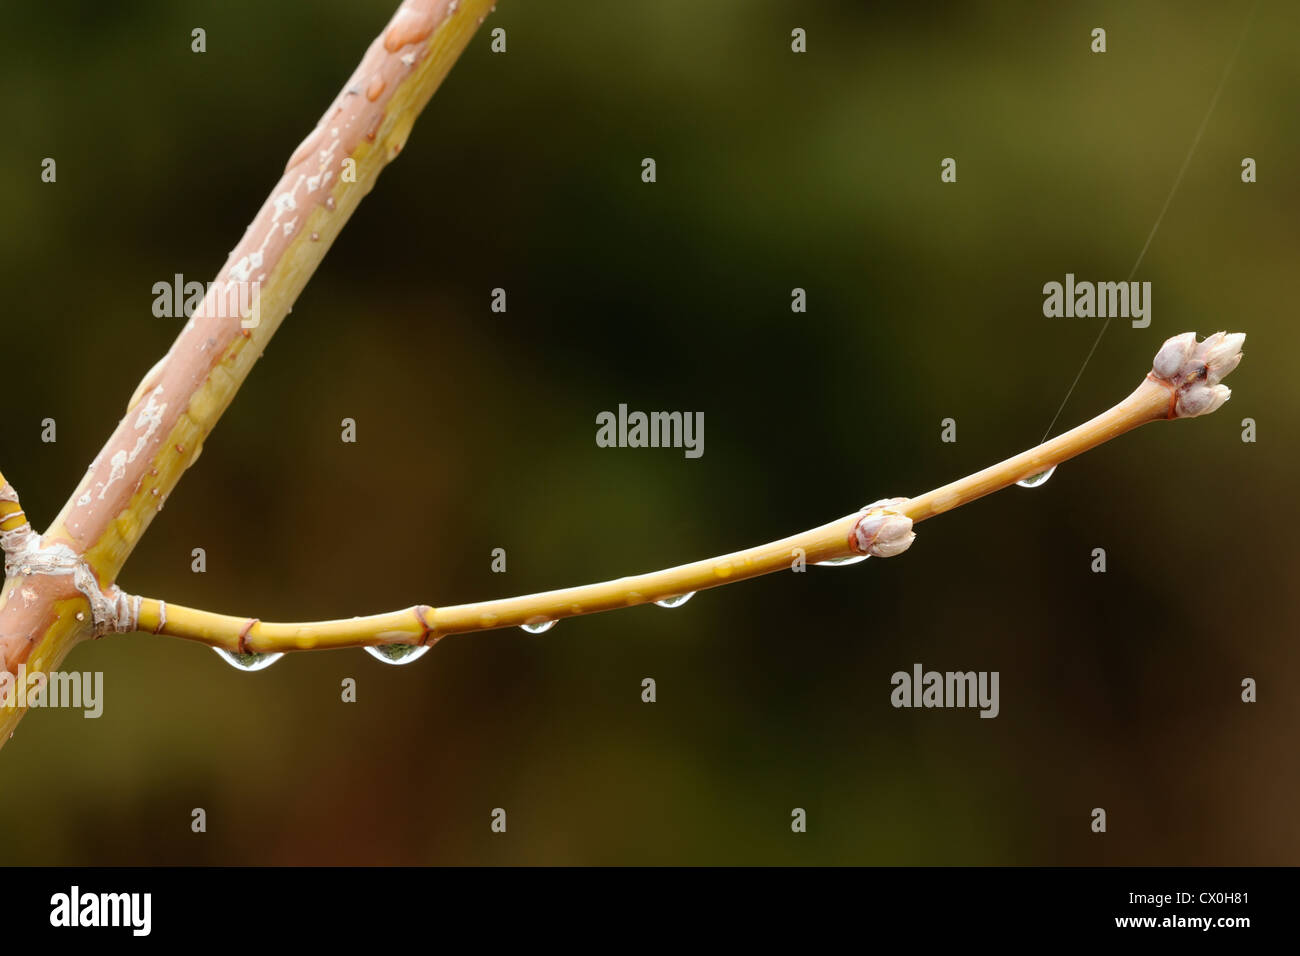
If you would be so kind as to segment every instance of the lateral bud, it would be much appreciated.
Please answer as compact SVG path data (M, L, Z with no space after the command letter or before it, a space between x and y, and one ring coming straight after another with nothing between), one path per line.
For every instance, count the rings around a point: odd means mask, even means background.
M912 519L896 510L897 506L909 499L903 498L892 498L879 501L867 506L851 532L849 541L850 547L855 553L879 557L890 557L908 549L915 537Z

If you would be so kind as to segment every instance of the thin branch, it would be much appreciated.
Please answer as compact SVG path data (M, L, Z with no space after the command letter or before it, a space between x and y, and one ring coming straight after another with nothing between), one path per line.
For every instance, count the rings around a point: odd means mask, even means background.
M220 615L146 598L139 601L138 626L142 630L196 641L240 655L394 644L427 645L451 634L518 626L540 629L559 619L678 598L698 591L790 568L799 561L812 563L897 554L911 546L915 524L1039 474L1143 424L1160 420L1195 417L1213 412L1227 400L1231 391L1219 381L1239 364L1244 335L1219 333L1198 344L1192 332L1166 340L1155 359L1152 371L1126 399L1091 420L1037 447L915 498L886 500L811 530L753 548L668 569L599 583L504 599L438 608L421 605L385 614L344 620L290 624L264 623L252 618Z

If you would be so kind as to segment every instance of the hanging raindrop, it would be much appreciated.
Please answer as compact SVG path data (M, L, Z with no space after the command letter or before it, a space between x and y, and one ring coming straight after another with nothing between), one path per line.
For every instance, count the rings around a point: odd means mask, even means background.
M670 596L655 602L657 606L670 609L680 607L686 603L693 597L696 592L686 592L688 593Z
M1055 465L1042 472L1037 473L1015 483L1020 487L1031 488L1038 487L1046 483L1051 477L1056 469Z
M402 665L411 663L423 656L431 648L427 645L421 646L409 644L390 644L375 646L367 646L363 649L374 658L387 664Z
M855 565L868 559L869 555L852 555L847 557L831 559L814 563L815 566L828 566L835 567Z
M232 652L220 647L214 649L219 656L236 669L247 672L256 672L267 668L284 656L282 652L270 653L265 654Z
M536 635L544 633L550 630L556 623L555 619L540 619L531 621L520 626L527 633Z

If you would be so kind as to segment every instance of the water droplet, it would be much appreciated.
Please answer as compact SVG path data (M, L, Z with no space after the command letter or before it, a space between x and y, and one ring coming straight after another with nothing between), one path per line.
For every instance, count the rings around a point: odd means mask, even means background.
M409 43L418 43L434 32L433 12L418 12L403 7L397 13L383 38L383 48L392 53L397 52Z
M550 630L556 623L556 619L534 619L522 625L521 629L530 634L541 634Z
M854 565L865 561L870 555L852 555L846 557L824 560L826 561L814 562L815 566L827 566L836 567Z
M366 96L369 101L374 102L382 94L386 87L386 82L381 74L375 74L370 81L366 91Z
M1056 469L1055 465L1044 471L1030 476L1015 483L1020 487L1031 488L1040 486L1046 483L1051 477Z
M284 656L281 652L261 654L257 653L244 653L232 652L222 648L214 648L217 654L238 670L249 672L256 672L267 668Z
M310 133L301 143L289 160L285 168L286 173L301 163L315 150L322 135L322 128L317 128Z
M432 32L435 25L433 11L417 12L404 7L399 10L384 37L384 47L390 53L395 52L405 45L419 42L427 38Z
M427 645L422 646L407 644L388 644L390 645L368 646L364 648L366 652L376 659L388 664L399 665L409 664L419 659L431 648Z
M696 592L688 592L688 593L671 596L655 602L657 606L670 609L680 607L686 603L693 597Z

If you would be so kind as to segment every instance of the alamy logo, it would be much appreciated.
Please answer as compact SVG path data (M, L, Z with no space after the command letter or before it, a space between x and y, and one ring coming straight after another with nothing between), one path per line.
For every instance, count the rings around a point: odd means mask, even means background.
M653 447L685 448L685 458L700 458L704 452L703 427L703 412L628 412L627 404L619 404L617 413L602 410L596 417L597 430L596 441L597 447Z
M222 318L240 318L242 328L256 328L260 323L260 281L248 281L249 271L244 259L236 268L243 267L244 271L224 284L210 283L205 284L197 281L185 282L182 274L175 274L172 283L161 281L154 284L152 290L154 297L152 312L157 317L190 318L195 315Z
M1044 300L1043 313L1045 317L1066 317L1131 318L1133 328L1147 328L1151 321L1151 282L1076 282L1073 274L1066 274L1064 284L1052 280L1043 286Z
M51 898L50 924L54 927L130 927L135 936L148 936L151 931L151 893L82 893L77 885L73 885L68 893L56 893Z
M999 697L999 671L982 671L952 672L923 671L921 663L915 663L911 673L900 671L893 674L891 679L894 689L891 693L891 703L894 708L929 707L953 708L980 707L980 718L996 718L1000 712Z
M82 709L84 719L98 719L103 713L103 672L27 672L26 662L18 664L17 674L0 669L0 706L24 708L59 708Z

